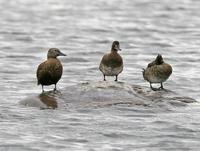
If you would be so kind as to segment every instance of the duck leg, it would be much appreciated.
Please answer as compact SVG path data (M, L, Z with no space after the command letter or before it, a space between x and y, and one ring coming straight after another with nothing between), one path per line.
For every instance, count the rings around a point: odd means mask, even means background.
M164 89L162 82L160 83L161 85L159 89Z
M105 76L106 75L102 75L104 76L104 81L106 81Z
M115 81L118 81L118 75L116 75L116 77Z
M55 86L54 91L56 91L57 90L56 85L55 83Z
M44 89L42 84L42 92L44 92Z
M153 91L154 88L153 88L151 83L150 82L150 87Z

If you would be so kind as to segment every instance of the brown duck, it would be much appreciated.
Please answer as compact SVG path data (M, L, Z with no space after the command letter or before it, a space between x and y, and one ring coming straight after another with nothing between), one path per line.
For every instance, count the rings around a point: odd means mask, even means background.
M104 77L104 81L106 80L105 77L106 76L114 76L116 77L115 81L119 80L118 79L118 75L122 72L123 68L123 61L122 57L118 54L118 51L121 51L120 46L118 41L115 41L112 43L111 52L104 55L100 63L100 64L99 68L101 72L102 72Z
M54 84L55 85L54 92L56 89L56 85L57 83L60 79L62 75L63 69L61 62L57 59L57 56L67 56L61 52L60 51L59 49L55 48L50 48L47 55L47 60L39 65L37 69L37 75L38 85L42 84L42 91L44 92L43 86L46 85L50 85Z
M170 76L172 72L172 68L170 64L165 63L161 55L159 53L157 57L155 60L148 64L147 68L145 69L143 69L143 75L144 79L150 83L150 85L151 89L155 91L156 90L163 89L163 82L165 82ZM162 85L157 89L152 87L152 83L159 83Z

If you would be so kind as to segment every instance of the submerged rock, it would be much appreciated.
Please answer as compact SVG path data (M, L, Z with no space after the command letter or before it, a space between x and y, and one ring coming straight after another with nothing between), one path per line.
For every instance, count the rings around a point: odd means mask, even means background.
M125 83L119 82L112 82L103 81L99 82L84 83L67 87L60 92L58 91L51 91L43 93L39 95L27 97L19 103L28 106L44 108L64 108L62 107L71 108L87 108L94 107L92 108L105 107L119 105L131 106L136 105L148 106L163 105L168 104L178 106L186 105L186 103L192 103L197 101L188 97L184 97L179 95L174 92L167 90L153 91L147 87L143 87L135 85L130 85Z

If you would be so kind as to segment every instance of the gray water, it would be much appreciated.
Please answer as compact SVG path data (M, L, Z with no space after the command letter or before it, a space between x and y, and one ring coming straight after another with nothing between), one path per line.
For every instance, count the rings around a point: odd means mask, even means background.
M0 0L0 67L1 71L0 78L0 93L1 97L0 112L0 150L31 150L35 151L40 150L81 150L98 151L107 150L112 151L131 150L195 150L199 150L200 132L200 109L199 105L200 79L200 27L200 0L164 0L160 1L146 0L77 0L71 1L37 0L18 0L14 1L8 0ZM41 110L40 108L23 106L18 102L29 97L41 94L41 87L36 85L37 81L35 74L38 64L45 60L47 51L51 47L57 47L69 56L60 58L64 67L63 77L58 84L59 93L67 97L68 89L82 83L99 84L103 77L97 67L103 54L109 51L113 40L120 41L124 63L124 70L118 80L126 85L135 85L148 89L149 84L142 79L141 71L158 53L162 54L165 60L173 66L173 74L163 86L168 90L179 95L196 99L197 103L172 104L165 102L148 105L128 104L120 104L102 105L99 101L97 106L92 104L87 106L77 103L60 101L61 107L54 109ZM111 86L114 78L109 77ZM54 87L45 87L45 90L50 90ZM115 90L112 96L119 95Z

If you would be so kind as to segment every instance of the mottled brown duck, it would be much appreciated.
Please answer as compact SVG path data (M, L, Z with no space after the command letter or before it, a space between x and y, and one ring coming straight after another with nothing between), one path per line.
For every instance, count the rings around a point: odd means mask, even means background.
M164 62L163 57L162 59L162 55L158 54L158 55L155 60L148 64L147 68L145 69L143 69L143 75L144 79L150 83L150 85L151 89L155 91L157 90L164 89L163 86L163 82L164 82L169 78L172 73L172 69L171 65L168 64ZM160 83L161 86L158 88L154 88L152 87L152 83Z
M106 76L114 76L116 77L115 81L119 80L118 79L118 75L123 71L123 60L119 53L117 52L120 51L121 51L120 46L118 41L115 41L112 43L111 52L104 55L100 63L100 64L99 68L101 72L102 72L104 77L104 81L106 81Z
M57 58L59 56L67 56L58 49L56 48L50 48L47 54L47 60L39 65L37 69L37 75L38 85L42 84L42 90L44 93L44 89L43 86L48 86L53 84L55 85L54 92L56 89L56 85L57 83L60 79L62 75L63 69L63 67L61 63Z

